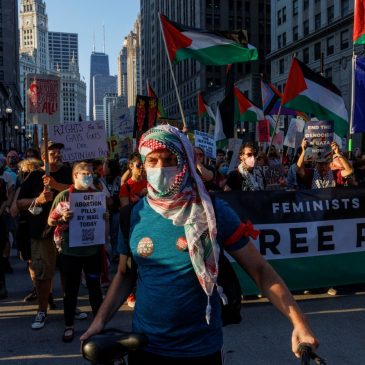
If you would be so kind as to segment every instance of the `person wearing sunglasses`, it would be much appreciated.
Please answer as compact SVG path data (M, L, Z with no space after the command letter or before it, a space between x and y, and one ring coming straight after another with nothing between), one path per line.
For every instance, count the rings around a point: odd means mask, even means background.
M265 179L263 171L261 167L256 165L255 154L255 150L253 146L249 144L245 144L241 147L240 154L240 160L241 162L237 169L231 172L228 176L227 182L224 190L227 191L235 190L250 191L254 191L265 190Z

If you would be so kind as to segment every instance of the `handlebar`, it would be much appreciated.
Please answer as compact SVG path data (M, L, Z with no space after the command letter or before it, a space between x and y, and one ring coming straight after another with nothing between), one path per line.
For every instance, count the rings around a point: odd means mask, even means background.
M299 352L301 355L301 365L310 365L311 358L313 361L314 359L315 364L318 365L326 365L326 361L315 353L310 345L310 344L305 343L301 343L298 347Z
M93 336L83 342L82 347L82 353L84 358L95 365L122 359L128 352L137 350L147 345L147 338L144 334L129 332L125 332L114 329L108 329L101 332L101 333Z

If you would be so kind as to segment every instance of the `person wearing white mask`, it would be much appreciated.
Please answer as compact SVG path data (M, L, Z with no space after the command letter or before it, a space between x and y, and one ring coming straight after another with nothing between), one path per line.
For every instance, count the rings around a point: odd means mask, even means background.
M101 246L95 241L95 245L91 245L80 247L69 247L69 221L74 214L70 211L69 194L74 194L88 192L96 192L92 189L93 181L93 171L91 165L85 162L75 163L72 172L73 183L69 189L63 191L57 195L53 203L48 219L48 225L56 227L54 234L54 239L57 248L60 254L59 259L59 266L62 280L64 287L64 299L63 297L64 310L65 328L62 339L65 342L71 342L74 337L74 318L82 271L84 272L89 293L89 300L94 316L95 316L102 302L102 292L100 283L101 269Z
M254 191L265 190L265 180L263 171L261 167L256 165L255 154L255 150L253 146L249 144L246 144L241 147L240 154L240 160L241 162L237 169L231 172L228 176L227 182L224 189L226 191L236 190L249 191Z

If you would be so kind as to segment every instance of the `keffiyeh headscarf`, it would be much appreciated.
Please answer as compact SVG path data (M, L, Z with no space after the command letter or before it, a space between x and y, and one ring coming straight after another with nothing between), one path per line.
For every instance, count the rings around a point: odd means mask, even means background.
M312 182L312 189L318 189L331 187L335 187L336 183L332 172L330 169L324 177L321 176L316 167L314 170Z
M205 188L201 179L198 175L195 168L193 147L185 135L176 128L168 125L163 125L151 129L142 136L139 146L139 150L143 162L149 153L157 150L166 149L177 156L178 172L175 179L166 192L157 192L149 183L147 199L152 209L166 218L171 220L175 226L184 226L191 262L200 284L208 297L208 302L206 310L206 320L209 325L211 308L209 299L213 292L215 285L223 301L225 298L222 289L217 284L219 251L219 247L216 240L216 222L214 210L210 197Z

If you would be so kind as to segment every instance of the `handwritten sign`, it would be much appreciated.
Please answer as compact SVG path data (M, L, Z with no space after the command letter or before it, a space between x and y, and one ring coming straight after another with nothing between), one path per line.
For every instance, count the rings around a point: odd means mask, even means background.
M73 217L70 221L69 230L69 247L81 247L95 245L105 244L105 235L106 229L104 215L106 211L106 200L105 193L95 192L87 192L83 193L78 193L70 194L70 209L73 213Z
M269 191L282 189L285 188L281 186L281 182L282 182L285 176L285 173L283 165L272 165L270 166L264 166L263 169L265 178L266 186L265 190Z
M263 142L270 142L270 125L268 120L259 120L257 124L257 130L258 142L262 143Z
M122 139L128 137L132 138L134 122L130 115L129 109L125 108L121 109L119 113L115 116L116 122L115 134L120 138Z
M216 144L214 138L214 136L207 134L209 133L201 132L196 130L194 131L195 139L195 145L196 147L200 147L204 152L206 157L216 160Z
M307 141L308 147L306 151L306 155L311 155L313 160L325 159L329 157L331 153L331 148L330 146L334 139L334 130L332 121L308 121L305 126L304 137Z
M68 162L80 161L90 159L94 159L106 157L108 151L105 128L104 122L78 122L76 123L68 123L56 125L53 125L48 128L49 140L59 143L63 143L65 147L62 150L63 161Z
M27 76L26 105L26 121L30 124L56 124L61 122L60 107L60 78L56 76L28 74Z

